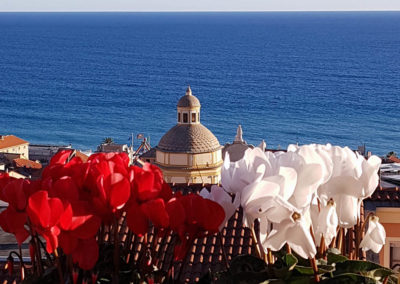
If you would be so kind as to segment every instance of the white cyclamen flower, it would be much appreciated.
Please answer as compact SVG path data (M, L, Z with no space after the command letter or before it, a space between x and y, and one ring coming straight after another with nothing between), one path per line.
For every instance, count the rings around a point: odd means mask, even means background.
M273 251L278 251L287 243L291 248L295 252L300 256L305 259L309 258L313 258L316 254L316 248L312 237L310 231L310 227L306 224L300 214L296 213L293 213L291 218L286 219L280 223L274 224L274 227L263 243L264 250L270 249Z
M329 200L326 206L321 206L321 210L319 213L316 226L314 226L315 237L317 245L320 245L322 236L324 237L326 247L329 246L333 239L336 235L336 232L338 224L338 217L336 212L336 208L333 200Z
M221 184L224 189L229 192L236 194L241 192L243 188L252 183L261 180L264 176L266 172L271 171L271 165L267 159L265 153L259 148L257 147L253 149L247 149L242 159L236 162L230 162L229 153L226 152L223 166L221 170Z
M378 184L379 179L378 172L381 161L377 156L372 156L367 160L362 156L354 152L347 147L342 148L337 146L327 146L326 150L329 154L333 163L333 168L331 177L326 183L321 185L318 190L318 195L321 200L329 200L331 197L337 205L336 207L339 220L339 226L346 228L351 228L356 224L359 217L360 205L362 200L372 195Z
M373 216L369 218L368 229L363 239L360 244L360 249L361 247L364 251L371 250L376 253L379 253L385 243L386 233L384 228L379 222L379 217L375 216Z

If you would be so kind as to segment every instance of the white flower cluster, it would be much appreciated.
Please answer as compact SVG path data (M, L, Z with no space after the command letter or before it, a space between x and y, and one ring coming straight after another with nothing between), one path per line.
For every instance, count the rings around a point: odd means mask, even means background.
M289 145L287 152L264 152L258 147L246 150L243 158L235 163L231 162L227 152L221 174L222 189L214 185L210 193L204 189L201 193L204 197L213 200L224 206L227 221L239 206L243 208L245 225L251 227L257 218L260 223L260 238L265 251L270 250L275 251L280 250L286 242L297 254L304 258L313 258L316 254L316 246L310 232L310 226L315 234L315 242L319 245L323 235L327 247L337 233L337 227L350 228L357 224L359 218L361 200L371 196L379 182L378 172L381 161L379 157L373 155L367 160L347 147L311 144L302 146ZM376 219L371 219L368 231L360 247L379 251L384 243L385 237L384 229ZM228 193L235 195L234 203Z

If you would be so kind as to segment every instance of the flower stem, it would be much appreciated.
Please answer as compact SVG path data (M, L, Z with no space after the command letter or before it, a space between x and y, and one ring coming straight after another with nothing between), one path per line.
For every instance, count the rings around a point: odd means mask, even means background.
M114 236L114 252L113 259L114 265L113 278L112 283L114 284L118 284L119 282L119 246L118 227L118 222L115 216L114 217L114 222L113 226Z
M340 227L339 229L339 233L338 240L337 249L342 252L343 235L344 231L343 233L343 228Z
M353 240L354 242L354 237L353 232L354 232L353 228L350 228L348 232L348 247L349 259L351 259L352 260L354 256L354 245Z
M219 231L218 233L218 237L222 253L222 255L224 259L225 263L227 269L229 269L229 264L227 256L225 251L223 242L221 233Z
M316 243L315 236L314 234L312 224L310 227L310 233L313 240L314 244Z
M35 234L34 241L36 249L34 250L36 251L37 265L38 273L39 277L41 277L43 273L43 270L41 253L40 249L41 250L38 240L38 236L36 235Z
M269 248L267 254L268 263L272 265L273 263L274 265L274 258L272 254L272 252Z
M314 276L315 282L320 282L320 278L318 274L318 268L316 262L315 257L311 258L310 259L310 263L312 268L314 272Z
M260 259L264 259L264 257L262 255L259 243L257 238L256 235L254 228L254 222L252 227L251 225L251 231L252 239L256 247L256 249L258 256Z
M290 245L286 243L286 250L288 254L291 254L292 252L292 250L290 246L288 246Z
M58 254L57 247L54 251L54 252L56 259L56 264L60 280L60 284L64 284L64 279L62 270L61 266L61 262Z
M323 257L325 253L326 248L324 236L322 234L321 239L318 252L318 257Z

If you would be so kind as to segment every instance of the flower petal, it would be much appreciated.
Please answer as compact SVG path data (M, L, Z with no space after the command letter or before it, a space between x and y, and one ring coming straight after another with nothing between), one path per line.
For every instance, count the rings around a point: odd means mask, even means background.
M72 254L73 261L78 264L79 267L84 270L90 270L94 267L97 262L99 255L99 248L97 242L95 238L89 238L91 239L83 240L79 240L78 244L76 248Z
M150 220L156 228L165 228L169 226L169 217L167 212L165 206L164 200L160 198L157 199L148 201L148 202L143 203L140 207L142 211Z
M146 216L142 211L137 203L132 203L130 207L127 212L127 224L130 230L134 233L139 236L141 236L147 233L149 224Z

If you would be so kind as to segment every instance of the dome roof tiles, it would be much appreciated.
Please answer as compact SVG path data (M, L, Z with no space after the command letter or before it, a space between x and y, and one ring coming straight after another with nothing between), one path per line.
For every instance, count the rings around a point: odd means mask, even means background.
M200 153L213 152L221 148L219 142L215 136L213 135L211 131L201 124L178 124L171 128L161 139L157 147L158 150L168 152L196 153Z
M193 96L189 85L185 95L181 97L179 101L178 102L177 107L199 107L201 106L200 102L197 97Z

